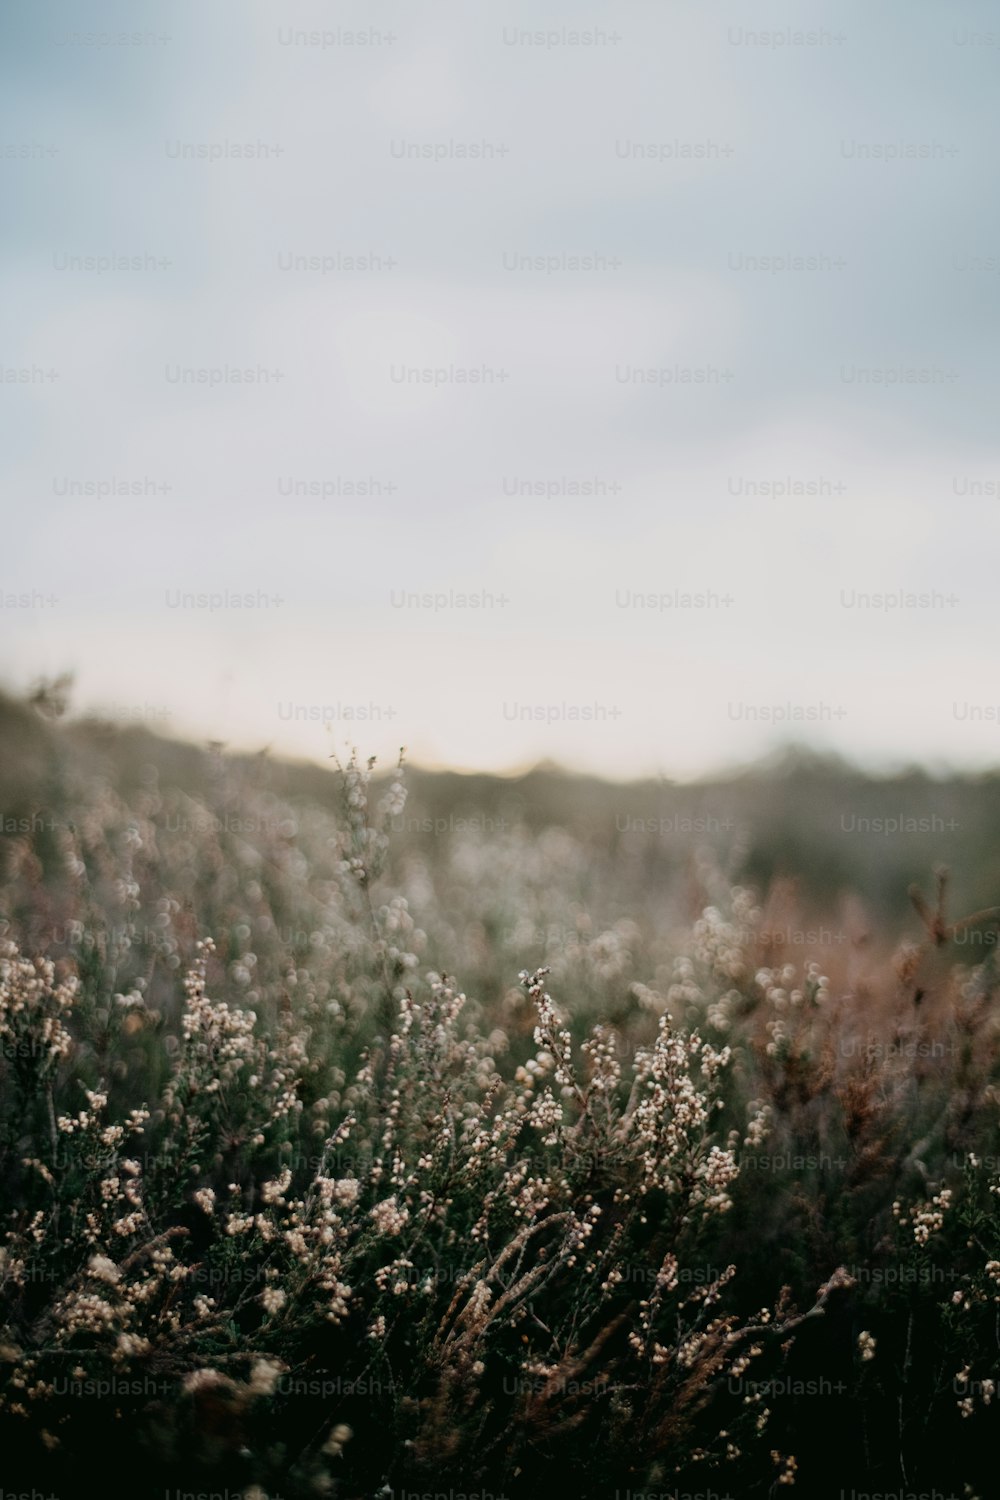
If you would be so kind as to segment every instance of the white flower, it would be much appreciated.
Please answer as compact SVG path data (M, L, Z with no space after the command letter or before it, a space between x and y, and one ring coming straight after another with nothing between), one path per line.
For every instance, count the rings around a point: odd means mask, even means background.
M352 1207L357 1201L360 1195L361 1184L357 1179L349 1178L335 1180L333 1188L333 1197L338 1206L344 1208Z
M287 1294L279 1288L273 1287L266 1287L262 1293L260 1300L267 1313L272 1316L281 1310L287 1300Z
M278 1378L283 1372L285 1367L276 1361L265 1359L260 1359L255 1362L252 1368L249 1383L251 1392L258 1396L268 1396L272 1394L276 1386Z
M389 1236L394 1236L400 1234L409 1217L409 1210L404 1206L398 1205L395 1195L375 1205L370 1212L370 1216L373 1220L379 1233Z
M108 1284L115 1284L121 1280L121 1272L118 1266L108 1257L99 1254L91 1257L88 1263L88 1269L91 1276Z

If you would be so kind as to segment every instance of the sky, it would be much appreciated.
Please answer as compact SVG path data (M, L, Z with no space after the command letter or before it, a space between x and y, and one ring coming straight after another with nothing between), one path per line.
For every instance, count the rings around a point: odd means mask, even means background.
M1000 760L1000 677L996 670L1000 238L996 186L1000 33L993 7L970 0L503 2L375 0L15 0L0 19L0 187L6 268L0 295L0 480L4 518L0 581L0 682L19 692L40 676L74 672L74 706L178 734L320 760L347 741L383 758L401 744L425 763L507 771L544 758L607 775L698 776L796 739L875 765L991 766Z

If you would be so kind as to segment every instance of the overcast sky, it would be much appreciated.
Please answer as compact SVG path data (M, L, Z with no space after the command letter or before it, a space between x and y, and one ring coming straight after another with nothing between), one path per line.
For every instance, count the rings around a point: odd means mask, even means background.
M988 764L1000 759L1000 674L996 671L1000 236L997 219L999 29L991 5L907 0L848 3L503 3L304 0L36 0L7 6L2 22L0 173L5 224L0 452L6 521L0 575L4 684L73 669L77 703L181 733L323 758L332 735L383 755L403 742L416 760L508 770L544 756L611 774L695 775L797 737L876 763Z

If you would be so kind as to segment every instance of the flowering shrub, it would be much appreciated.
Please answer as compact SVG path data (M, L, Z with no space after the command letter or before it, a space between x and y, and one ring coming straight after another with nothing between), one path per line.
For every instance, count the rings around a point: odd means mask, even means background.
M297 1154L308 1038L291 1023L266 1040L255 1013L207 997L210 939L187 977L175 1058L158 1102L110 1118L108 1092L87 1089L81 1078L99 1057L74 1006L79 987L7 944L0 975L3 1015L31 1045L18 1053L22 1094L42 1101L37 1155L23 1158L20 1198L3 1250L5 1416L53 1451L80 1443L77 1391L111 1391L120 1410L146 1410L150 1376L181 1442L196 1428L200 1461L239 1461L259 1484L273 1482L266 1457L244 1441L251 1412L298 1390L341 1391L344 1411L357 1404L353 1391L375 1393L384 1440L375 1480L448 1467L482 1477L516 1467L523 1451L560 1443L586 1420L605 1440L627 1427L635 1462L672 1472L691 1460L693 1419L725 1378L760 1354L769 1314L753 1337L719 1307L734 1267L690 1291L682 1285L682 1264L707 1220L726 1211L737 1168L732 1149L713 1140L716 1086L729 1054L675 1029L664 1013L653 1045L637 1053L626 1089L609 1030L598 1026L579 1064L539 972L521 980L537 1011L536 1054L506 1083L489 1051L498 1043L459 1025L466 997L434 973L401 991L380 1075L377 1048L360 1065L315 1164ZM297 1478L319 1486L335 1460L342 1468L351 1429L334 1401L326 1440L304 1448ZM199 1410L229 1410L222 1434L201 1433ZM53 1079L54 1058L73 1061Z
M992 961L926 978L928 955L909 948L889 967L852 972L834 952L787 961L762 939L767 905L702 861L703 909L690 931L642 911L627 917L564 829L531 840L522 829L452 838L433 859L393 835L407 802L401 768L380 782L353 756L340 769L340 808L287 801L250 762L215 763L202 803L168 785L148 760L114 786L63 749L72 818L7 843L0 882L0 1146L6 1190L0 1259L0 1438L33 1484L41 1473L65 1496L118 1452L132 1494L175 1487L250 1495L379 1495L396 1489L537 1494L559 1480L581 1495L643 1490L756 1496L796 1487L815 1496L842 1474L958 1479L982 1495L993 1430L1000 1249L996 1160L982 1160L997 1125L997 1025ZM537 949L539 928L561 934L541 963L517 964L516 948Z

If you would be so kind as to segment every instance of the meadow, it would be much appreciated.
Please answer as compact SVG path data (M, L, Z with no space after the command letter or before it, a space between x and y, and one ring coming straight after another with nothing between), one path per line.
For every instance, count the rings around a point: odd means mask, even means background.
M173 742L141 728L72 719L52 689L0 705L0 1099L0 1443L5 1491L262 1497L675 1496L996 1496L997 1382L1000 1378L1000 1079L997 965L1000 780L904 773L882 780L803 752L699 785L605 783L547 767L506 779L379 765L318 735L315 766Z

